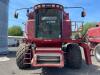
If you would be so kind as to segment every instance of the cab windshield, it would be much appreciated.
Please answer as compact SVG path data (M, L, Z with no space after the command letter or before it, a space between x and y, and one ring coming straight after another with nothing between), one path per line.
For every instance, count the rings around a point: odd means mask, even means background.
M37 11L36 9L35 20L36 18L35 22L36 32L36 37L39 38L60 38L61 36L61 30L62 16L62 12L60 10L56 9L38 9Z

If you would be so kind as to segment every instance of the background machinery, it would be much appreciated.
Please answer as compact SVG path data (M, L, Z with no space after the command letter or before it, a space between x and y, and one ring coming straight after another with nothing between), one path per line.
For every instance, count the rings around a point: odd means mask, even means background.
M92 52L92 54L93 52L96 58L98 62L99 60L100 62L100 23L97 23L96 27L89 28L86 35L87 35L86 39L90 48Z
M72 28L72 22L69 18L69 13L65 12L64 9L65 8L77 8L82 9L82 11L81 16L84 17L85 15L84 8L80 7L63 7L63 6L59 4L49 3L42 3L44 4L40 4L33 6L35 7L27 8L17 9L14 16L16 17L14 18L18 18L18 13L16 12L23 9L27 9L27 15L28 19L26 24L25 31L26 35L24 39L23 38L23 43L21 43L18 49L16 56L16 60L17 66L21 69L29 68L30 66L37 67L62 67L67 66L73 68L80 68L82 63L82 58L81 51L80 47L82 47L84 51L85 59L87 64L91 64L90 50L87 44L82 42L82 38L75 39L71 37L73 32ZM77 22L77 21L74 22L76 28ZM28 10L31 9L31 11Z

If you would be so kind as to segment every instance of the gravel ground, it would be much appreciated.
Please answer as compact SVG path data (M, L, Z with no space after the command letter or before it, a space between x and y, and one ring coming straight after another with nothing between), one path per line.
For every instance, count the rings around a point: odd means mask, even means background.
M7 58L6 61L0 61L0 75L100 75L100 63L97 62L93 56L92 58L93 64L91 65L86 65L84 59L83 57L83 59L82 68L78 70L71 69L67 68L31 68L26 70L22 70L18 69L17 65L16 67L16 63L15 60L16 62L15 56L17 48L9 48L10 52L8 55L5 55L1 56L0 54L0 58L4 57L4 59Z

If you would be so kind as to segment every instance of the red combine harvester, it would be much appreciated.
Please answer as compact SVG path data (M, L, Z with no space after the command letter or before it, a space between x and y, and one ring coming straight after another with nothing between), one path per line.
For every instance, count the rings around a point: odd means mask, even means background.
M93 27L89 29L88 28L87 34L87 38L86 38L88 42L90 48L92 52L92 54L93 52L96 58L98 62L99 60L100 62L100 23L99 23L95 26L97 27Z
M69 18L69 13L66 13L64 10L64 8L75 8L82 9L82 11L81 16L84 17L85 15L84 8L80 7L63 7L62 5L56 4L47 3L43 4L39 4L34 6L35 7L27 8L17 9L15 13L15 18L18 18L18 13L16 12L23 9L27 9L27 15L28 19L27 21L25 30L26 36L22 44L20 44L20 45L17 52L16 57L17 66L21 69L29 68L30 66L37 67L61 67L59 68L66 66L73 68L79 68L81 67L82 59L80 47L82 47L84 51L85 59L87 64L92 64L90 54L90 50L87 44L86 44L82 42L82 38L77 39L73 39L71 38L73 30L73 28L71 28L72 24L72 20L71 22ZM75 28L77 24L77 22L76 21L75 24ZM28 10L31 9L31 11Z

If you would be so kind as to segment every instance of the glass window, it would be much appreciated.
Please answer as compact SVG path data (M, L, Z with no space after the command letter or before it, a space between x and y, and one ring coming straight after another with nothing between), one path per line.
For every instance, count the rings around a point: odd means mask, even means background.
M57 38L61 37L61 28L62 16L62 12L60 10L56 9L38 9L36 12L36 16L35 14L36 18L36 24L35 22L36 30L36 37L39 38Z

